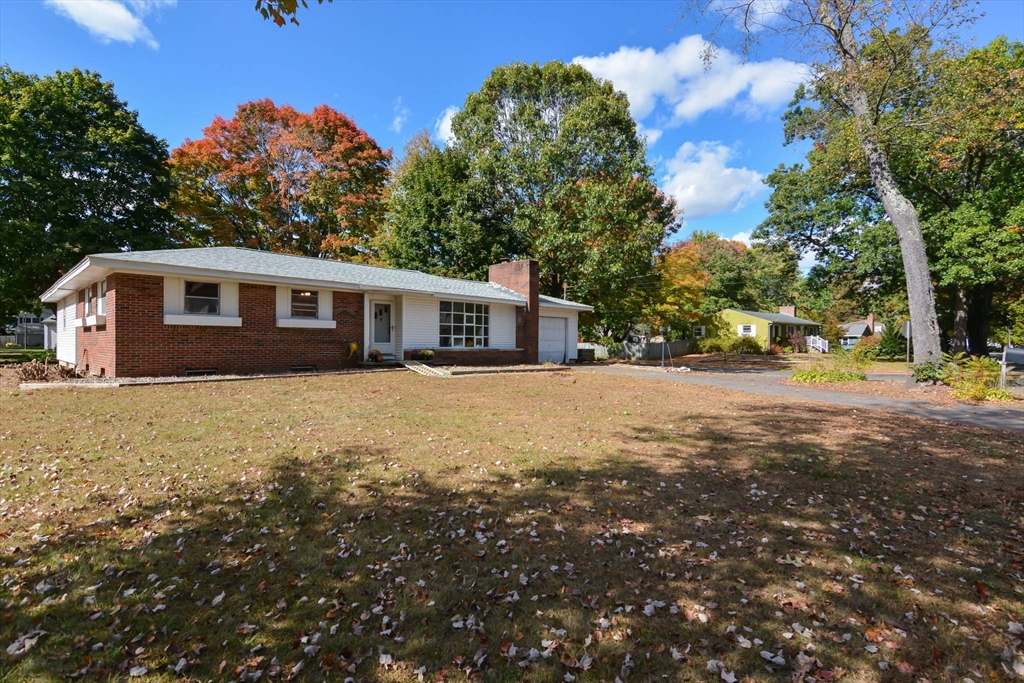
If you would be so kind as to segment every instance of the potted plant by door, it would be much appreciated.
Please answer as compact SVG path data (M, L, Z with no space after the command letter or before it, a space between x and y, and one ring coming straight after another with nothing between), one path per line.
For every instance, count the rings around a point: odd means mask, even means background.
M368 359L373 362L381 363L384 359L383 355L381 351L377 349L372 349L368 355Z

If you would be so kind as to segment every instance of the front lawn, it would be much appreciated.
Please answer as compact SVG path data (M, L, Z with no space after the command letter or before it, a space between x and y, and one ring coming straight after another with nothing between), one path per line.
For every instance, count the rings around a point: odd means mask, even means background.
M438 380L403 372L105 390L0 392L0 596L3 617L0 680L232 680L529 681L738 681L1007 680L1024 662L1018 624L1024 621L1024 447L1018 435L686 385L593 373L485 376Z

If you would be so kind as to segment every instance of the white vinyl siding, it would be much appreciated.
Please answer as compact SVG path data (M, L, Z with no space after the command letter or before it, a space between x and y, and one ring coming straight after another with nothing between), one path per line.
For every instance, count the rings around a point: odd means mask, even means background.
M516 349L516 306L508 304L490 304L490 322L489 348L496 349Z
M73 364L77 362L76 331L77 295L72 295L61 301L57 313L57 343L56 356L59 361Z
M395 319L402 321L401 346L405 349L439 349L439 307L440 299L428 296L416 295L405 295L403 299L401 315ZM489 303L489 349L515 349L515 337L516 305Z
M565 319L565 339L566 353L565 357L567 361L572 361L577 359L578 320L578 312L574 310L569 310L551 307L540 306L539 313L541 317L559 317Z
M431 297L412 295L405 295L404 300L404 316L398 319L404 321L405 328L402 332L404 348L409 349L437 348L439 332L438 322L439 306L439 300Z

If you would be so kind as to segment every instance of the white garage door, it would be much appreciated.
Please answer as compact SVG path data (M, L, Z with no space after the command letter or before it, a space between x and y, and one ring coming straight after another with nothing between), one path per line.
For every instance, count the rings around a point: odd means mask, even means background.
M546 362L561 363L565 362L566 338L566 318L540 317L539 322L539 362Z

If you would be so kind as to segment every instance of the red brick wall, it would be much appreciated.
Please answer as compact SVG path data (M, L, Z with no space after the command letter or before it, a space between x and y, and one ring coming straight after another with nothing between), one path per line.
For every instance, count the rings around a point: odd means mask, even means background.
M496 264L489 267L489 281L524 295L527 299L527 307L517 307L516 324L516 346L523 350L521 363L537 364L539 355L539 263L533 260L521 260Z
M111 276L108 280L108 290L106 294L106 324L102 325L78 328L76 336L76 354L78 370L94 375L115 376L116 367L116 348L115 341L116 319L114 313L114 295L109 287L117 276ZM92 314L96 316L97 306L98 285L94 284L79 293L78 297L77 318L85 318L85 295L91 299Z
M291 367L311 365L322 371L355 366L360 358L363 335L363 295L358 293L333 292L333 317L337 322L337 329L276 328L276 288L268 285L239 284L239 314L242 319L242 327L223 327L163 324L163 278L159 276L120 274L108 278L108 328L111 314L116 314L116 377L185 375L187 370L216 370L222 374L247 374L265 372L287 372ZM355 341L360 347L349 360L344 345L344 341ZM110 290L116 291L116 313L111 310Z
M431 363L445 365L484 366L489 365L514 365L527 363L523 349L496 349L482 348L477 350L465 350L455 351L440 349L434 349L434 357ZM404 350L404 360L412 360L412 350Z

